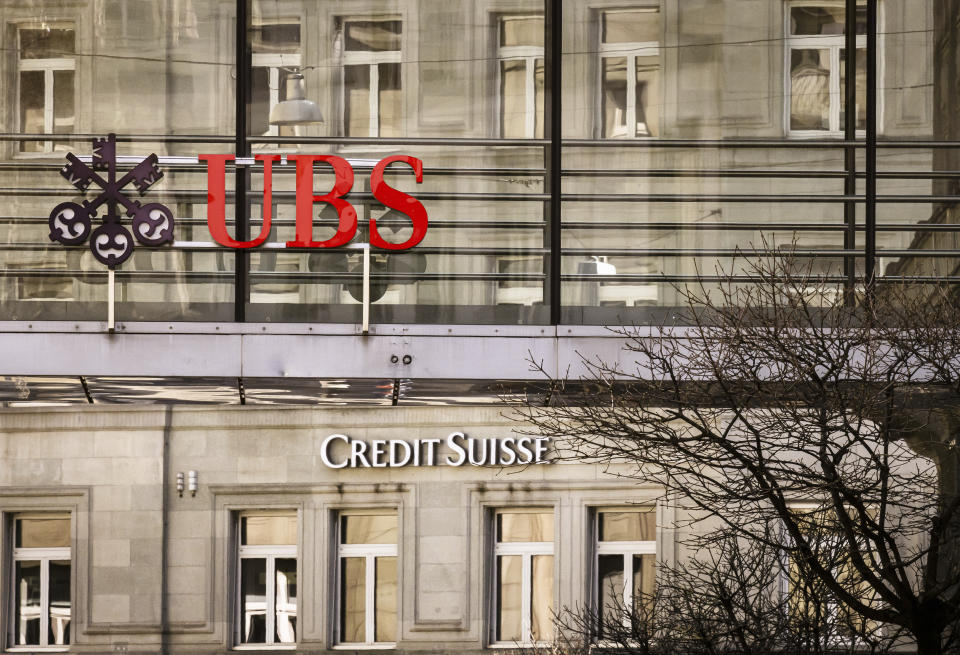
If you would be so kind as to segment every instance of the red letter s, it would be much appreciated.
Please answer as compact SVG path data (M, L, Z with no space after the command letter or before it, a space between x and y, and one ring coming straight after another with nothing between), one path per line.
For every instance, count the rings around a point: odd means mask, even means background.
M370 243L375 247L392 250L405 250L413 247L420 243L427 232L428 218L426 210L417 199L386 184L383 178L385 167L394 162L404 162L411 166L415 174L417 183L422 183L423 165L420 159L404 155L395 155L383 159L376 165L371 174L371 187L374 197L387 207L405 214L411 219L413 226L413 235L403 244L394 244L386 241L378 234L375 218L370 218Z

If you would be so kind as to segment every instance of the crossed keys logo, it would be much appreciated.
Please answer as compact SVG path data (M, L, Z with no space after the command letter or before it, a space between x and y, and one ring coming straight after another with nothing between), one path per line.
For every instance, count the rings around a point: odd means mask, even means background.
M82 204L64 202L55 207L49 217L50 239L65 245L80 245L91 236L90 247L95 258L111 269L123 263L134 252L133 236L122 224L117 205L122 206L127 216L132 218L132 229L137 241L146 246L157 246L173 241L174 218L171 211L164 205L157 203L142 204L127 197L121 190L132 183L141 197L162 177L156 154L151 154L118 180L116 168L116 135L110 133L106 139L98 138L93 140L92 169L70 152L66 157L68 162L60 171L61 175L82 193L86 194L91 184L95 183L102 191L91 201L84 200ZM96 218L98 208L106 204L106 213L102 218L103 224L91 232L91 219ZM106 181L98 172L107 171Z

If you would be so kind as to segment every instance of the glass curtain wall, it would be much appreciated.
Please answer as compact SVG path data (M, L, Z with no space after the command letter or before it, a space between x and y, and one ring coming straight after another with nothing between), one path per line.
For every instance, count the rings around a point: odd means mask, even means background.
M425 238L413 250L371 250L370 321L376 323L544 324L617 324L659 321L681 304L678 287L700 278L715 286L730 272L747 285L753 252L788 248L839 295L867 265L867 234L876 237L877 256L868 260L880 280L955 275L958 148L956 38L957 3L922 0L878 0L875 69L869 64L866 0L565 0L329 0L10 1L0 1L1 76L10 91L0 105L0 235L0 317L18 320L104 320L107 300L107 271L84 243L66 246L50 241L49 213L59 203L93 200L96 184L84 196L59 174L69 151L90 163L92 137L116 132L121 172L156 152L164 177L138 201L166 204L175 218L174 244L137 248L117 270L117 320L358 323L362 314L363 244L371 242L371 225L385 241L400 245L414 234L410 217L374 198L370 175L383 158L403 154L423 161L423 182L401 161L386 168L385 183L417 198L430 216ZM335 248L287 247L296 238L296 155L334 156L346 161L354 176L346 200L356 212L356 231L349 243ZM226 229L233 238L256 238L269 211L272 222L261 247L243 253L214 243L207 226L207 172L197 155L234 152L241 159L226 166ZM337 234L341 218L330 203L312 205L312 240L321 243ZM312 170L312 194L322 197L337 179L329 161L316 160ZM248 157L270 154L289 158L274 164L271 201L265 207L263 166ZM878 138L876 178L866 178L871 119ZM304 111L304 100L313 107L301 120L279 121L280 109ZM871 109L867 84L876 70L876 101ZM873 184L879 194L875 206L866 201Z

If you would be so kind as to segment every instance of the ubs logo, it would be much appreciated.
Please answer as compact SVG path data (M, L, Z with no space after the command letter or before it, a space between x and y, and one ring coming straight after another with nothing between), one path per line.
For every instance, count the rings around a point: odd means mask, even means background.
M67 163L60 171L61 175L85 196L94 183L100 190L93 200L85 200L81 203L65 202L55 206L49 217L50 239L65 245L80 245L90 238L90 249L97 260L112 269L126 261L133 252L134 238L144 246L157 246L173 241L174 216L165 205L157 203L142 204L123 192L131 184L142 197L162 176L155 153L150 155L117 180L116 134L109 134L107 138L93 139L92 166L88 166L72 153L66 154ZM100 226L92 230L92 220L103 205L107 207ZM119 207L131 219L133 234L121 224Z

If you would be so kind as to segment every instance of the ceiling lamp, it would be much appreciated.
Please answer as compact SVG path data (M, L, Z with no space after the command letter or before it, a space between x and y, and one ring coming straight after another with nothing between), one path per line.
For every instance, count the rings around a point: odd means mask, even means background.
M269 120L270 124L281 126L292 126L323 122L323 118L319 107L314 103L306 99L304 78L299 69L294 69L286 75L286 100L281 101L270 110Z

